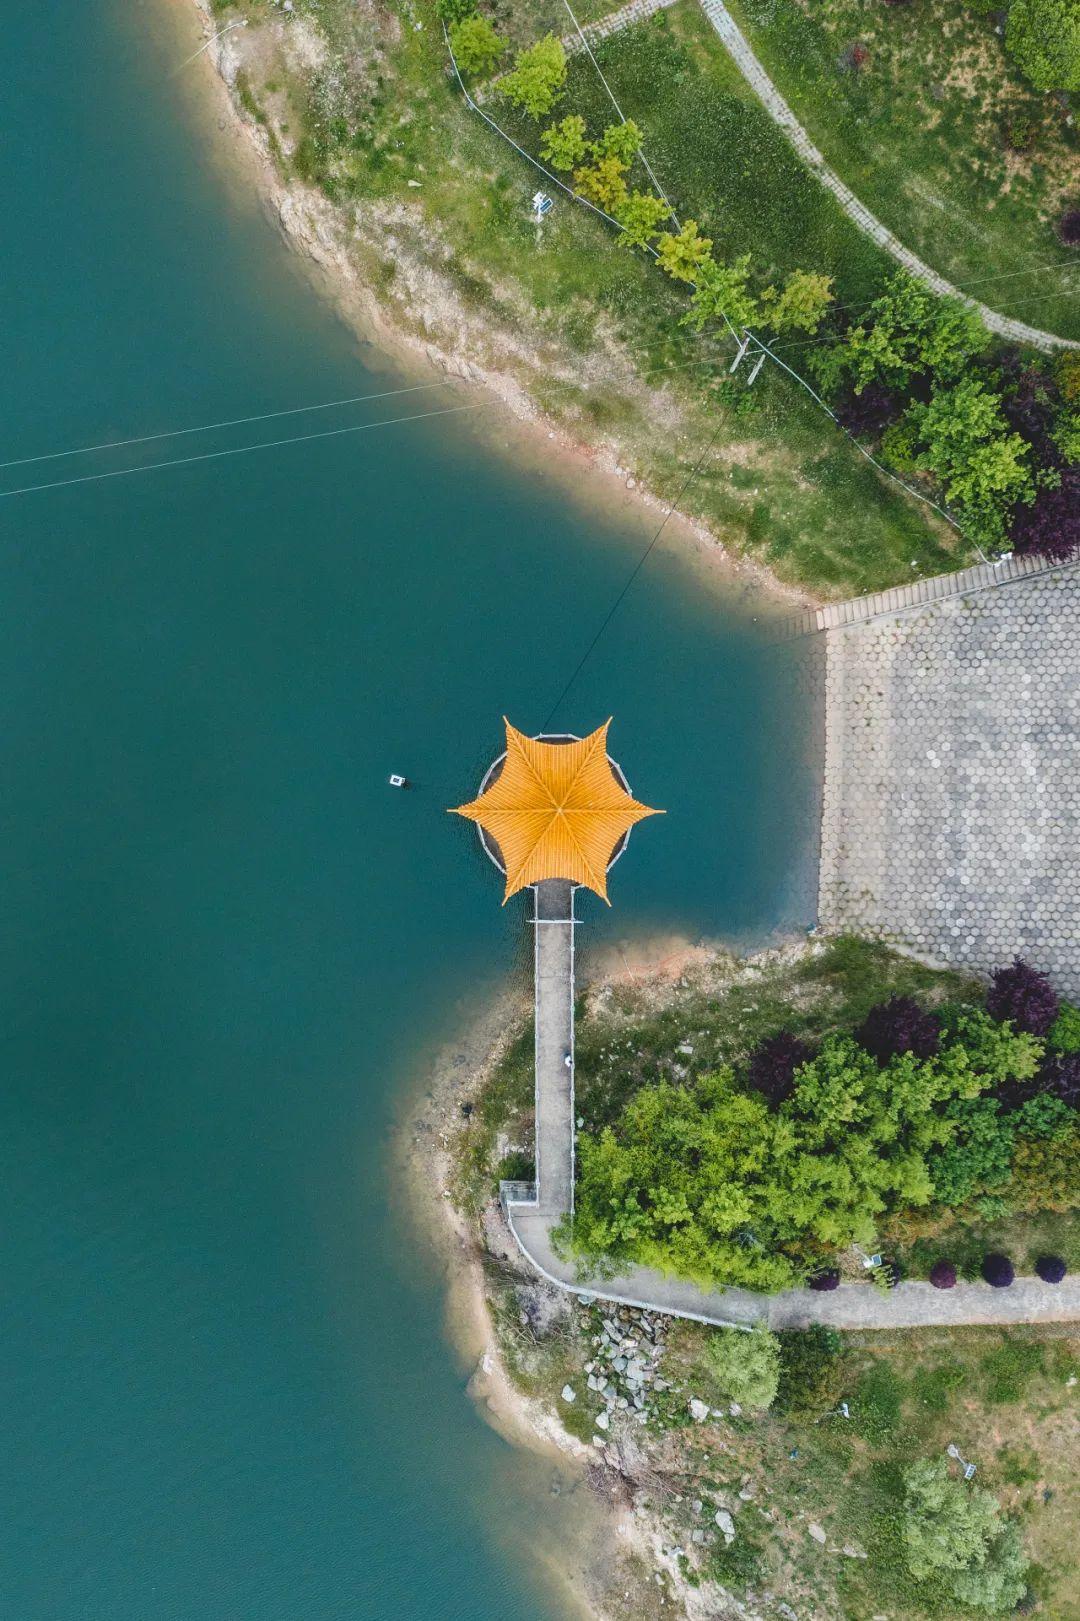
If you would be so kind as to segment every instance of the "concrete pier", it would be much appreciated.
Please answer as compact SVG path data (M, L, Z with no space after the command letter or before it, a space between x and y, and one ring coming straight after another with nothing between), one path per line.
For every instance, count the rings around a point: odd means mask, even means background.
M536 1213L550 1223L572 1210L574 1175L574 886L566 880L544 880L535 886L533 915L535 966Z

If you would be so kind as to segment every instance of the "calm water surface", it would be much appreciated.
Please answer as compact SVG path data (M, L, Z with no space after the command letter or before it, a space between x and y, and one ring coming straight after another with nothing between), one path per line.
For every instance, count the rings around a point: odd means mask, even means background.
M440 1331L441 1291L387 1186L393 1126L434 1045L521 959L521 912L500 911L495 877L446 805L471 793L504 713L537 728L628 571L641 527L591 516L536 475L490 455L451 418L0 501L0 749L2 756L0 1174L1 1611L11 1621L327 1621L331 1618L546 1618L561 1611L522 1547L530 1526L558 1529L542 1469L505 1446L476 1417ZM196 77L169 77L195 41L180 5L48 0L5 17L5 308L0 330L0 460L391 387L306 282L221 156L226 144ZM809 918L812 779L808 700L746 612L722 604L669 549L656 553L558 718L581 731L616 713L615 742L636 790L670 814L638 831L613 883L614 913L586 904L592 938L667 928L751 938ZM4 488L423 409L425 394L259 427L3 471ZM383 786L393 768L419 781L408 797Z

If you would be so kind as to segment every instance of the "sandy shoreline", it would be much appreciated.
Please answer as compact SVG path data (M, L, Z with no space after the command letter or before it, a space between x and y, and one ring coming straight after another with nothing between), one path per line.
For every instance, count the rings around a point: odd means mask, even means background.
M406 332L389 320L374 293L364 283L338 240L336 217L330 204L311 188L281 182L263 130L240 108L232 88L237 66L227 34L211 43L190 67L207 88L220 130L229 129L238 157L271 219L306 265L317 290L331 302L361 342L391 369L418 381L431 380L432 372L490 394L505 410L477 413L472 427L495 449L553 482L578 505L640 524L643 533L653 531L668 511L668 501L627 474L613 449L587 446L541 415L514 377L507 372L481 366L464 354L449 352L430 341ZM705 525L673 511L664 528L665 541L676 544L714 584L752 594L766 612L820 605L820 599L781 581L761 564L730 551ZM210 0L191 0L207 41L218 25L210 10Z

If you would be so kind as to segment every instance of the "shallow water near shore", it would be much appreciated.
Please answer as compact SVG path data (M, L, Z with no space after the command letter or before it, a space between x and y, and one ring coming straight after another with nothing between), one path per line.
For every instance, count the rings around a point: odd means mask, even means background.
M528 1548L557 1538L565 1503L548 1498L545 1466L511 1449L478 1419L442 1335L442 1284L390 1184L392 1130L434 1050L508 974L528 972L521 905L505 908L471 830L443 811L470 794L499 741L500 715L538 730L632 568L650 523L570 504L534 464L518 469L451 416L0 500L0 726L4 789L0 1260L5 1427L0 1592L14 1621L322 1621L326 1618L551 1618L567 1610ZM411 385L370 362L225 164L212 102L178 64L200 41L188 9L158 0L90 7L61 2L6 21L7 306L0 336L0 461ZM612 882L613 911L585 899L583 946L669 930L751 941L812 921L817 748L805 654L766 640L767 604L710 583L678 548L658 547L554 720L582 732L614 712L612 743L637 793L669 813L637 830ZM477 396L446 389L1 471L3 490L463 404ZM386 787L390 770L416 780L408 795Z

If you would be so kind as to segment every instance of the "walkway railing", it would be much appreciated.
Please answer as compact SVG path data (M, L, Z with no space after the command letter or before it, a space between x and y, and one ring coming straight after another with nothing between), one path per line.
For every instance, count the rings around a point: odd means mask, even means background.
M1009 585L1038 576L1080 570L1080 559L1065 563L1056 563L1033 557L1011 556L992 564L980 564L963 570L928 577L881 592L814 609L805 610L782 621L775 634L777 639L784 641L918 609L932 603Z

